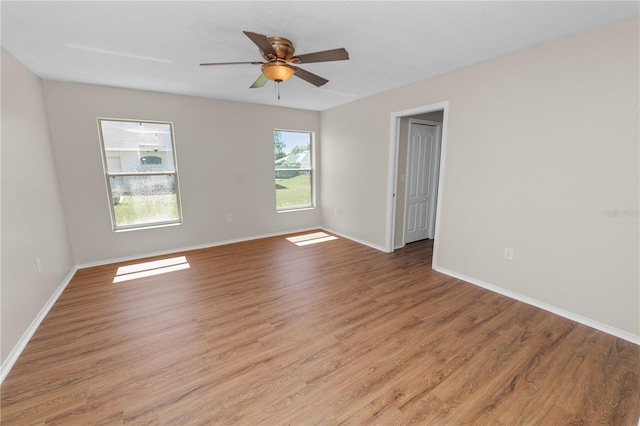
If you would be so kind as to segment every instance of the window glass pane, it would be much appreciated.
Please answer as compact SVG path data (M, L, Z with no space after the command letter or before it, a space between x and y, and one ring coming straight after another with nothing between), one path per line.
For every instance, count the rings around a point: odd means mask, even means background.
M124 176L110 177L114 217L116 227L126 227L134 225L146 225L155 223L172 222L180 219L175 188L175 179L173 175L153 176Z
M109 190L112 221L114 230L129 229L182 222L181 216L177 174L175 160L175 150L171 123L98 119L103 152L104 166Z
M175 171L172 142L171 125L164 123L158 123L123 121L111 121L101 120L102 133L105 152L107 159L108 173L123 172L154 171L154 172Z
M312 207L312 136L311 132L274 131L274 154L275 170L276 204L278 210L283 210Z
M309 207L312 205L311 200L311 190L310 192L311 181L309 172L305 172L293 177L283 178L276 178L276 204L278 209L287 209Z

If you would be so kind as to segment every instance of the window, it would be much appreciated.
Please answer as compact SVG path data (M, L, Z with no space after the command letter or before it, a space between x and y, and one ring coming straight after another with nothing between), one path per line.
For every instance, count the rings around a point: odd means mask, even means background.
M145 166L156 165L161 166L162 164L162 159L161 157L153 156L146 156L141 158L141 166Z
M314 135L310 132L275 130L274 135L275 185L276 189L276 206L278 211L294 210L313 207L313 195L312 190L313 182L312 141Z
M115 231L182 223L174 141L172 124L164 122L146 122L122 120L98 119L98 124L113 228Z

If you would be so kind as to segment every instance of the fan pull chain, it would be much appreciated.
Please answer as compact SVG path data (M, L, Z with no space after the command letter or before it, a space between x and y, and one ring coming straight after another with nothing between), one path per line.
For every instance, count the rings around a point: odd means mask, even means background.
M277 86L277 97L279 101L280 99L280 86L279 88L280 82L278 81L276 82Z

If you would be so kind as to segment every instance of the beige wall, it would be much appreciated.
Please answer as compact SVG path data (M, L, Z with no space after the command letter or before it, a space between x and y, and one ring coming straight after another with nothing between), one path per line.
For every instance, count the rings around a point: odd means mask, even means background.
M2 208L1 221L1 361L5 362L32 322L72 269L74 264L69 241L54 159L50 140L41 80L2 48L1 101L1 204ZM42 272L38 272L36 266L37 257L42 261Z
M437 252L438 267L498 287L636 336L640 335L639 253L639 126L638 19L632 20L514 54L322 112L323 151L322 195L325 226L380 247L386 245L387 201L390 117L393 112L449 101L440 230ZM515 259L510 262L503 259L504 247L515 248ZM343 215L332 215L333 208L341 208ZM349 161L358 157L357 165Z
M57 161L75 261L78 265L168 250L320 226L320 209L281 213L276 213L273 160L273 132L274 128L316 131L316 142L320 146L319 122L320 114L316 112L97 86L45 81L44 85L53 145ZM96 117L167 121L174 122L174 127L184 224L177 226L117 233L112 232L96 123ZM226 214L232 214L233 222L226 222Z

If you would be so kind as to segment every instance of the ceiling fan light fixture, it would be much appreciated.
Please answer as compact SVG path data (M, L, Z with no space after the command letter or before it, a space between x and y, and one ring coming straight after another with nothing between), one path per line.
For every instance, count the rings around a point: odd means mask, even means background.
M278 82L286 81L292 77L295 71L294 68L286 64L279 62L268 62L263 64L261 68L264 75L270 80Z

